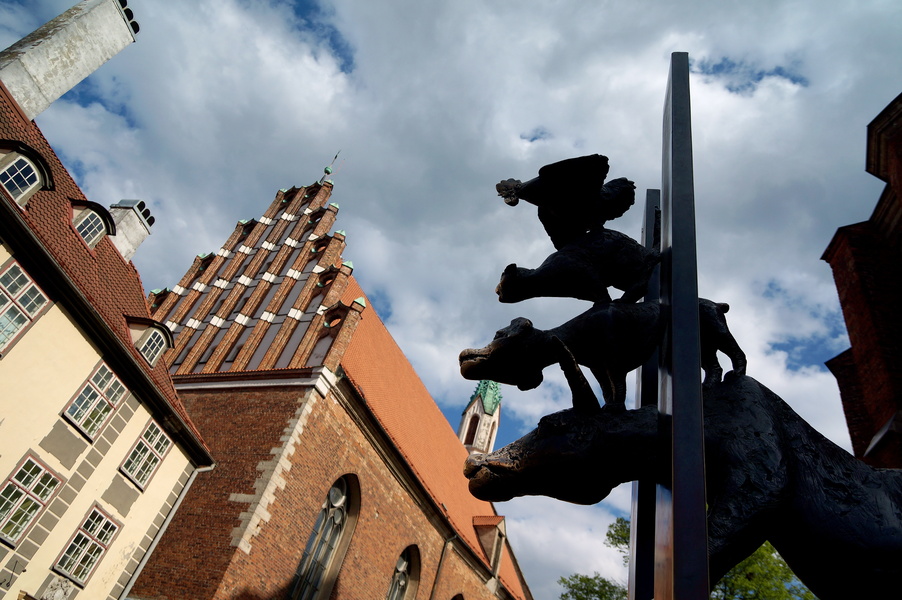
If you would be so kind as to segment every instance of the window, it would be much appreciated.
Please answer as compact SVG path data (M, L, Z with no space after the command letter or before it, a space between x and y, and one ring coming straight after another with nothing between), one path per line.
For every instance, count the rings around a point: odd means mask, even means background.
M75 220L75 226L76 230L88 246L93 248L106 232L106 227L101 217L95 211L86 208Z
M105 364L101 364L95 373L84 385L66 409L64 415L89 437L93 438L117 404L125 395L128 391L125 387Z
M151 329L140 344L138 349L151 365L155 365L156 361L162 353L167 347L165 336L159 330Z
M171 441L156 423L151 421L120 469L129 476L137 485L143 489L171 446Z
M119 527L116 523L95 506L91 511L57 562L56 569L79 584L84 584L109 546Z
M49 501L60 484L60 479L31 457L27 457L23 463L5 483L0 495L0 536L7 541L15 543L41 510Z
M337 575L337 568L340 564L356 523L357 498L356 481L352 476L344 476L336 481L329 490L312 532L307 542L297 573L295 583L290 595L291 600L310 600L327 598Z
M398 559L387 596L385 600L402 600L415 597L419 570L419 552L416 546L409 546L403 551Z
M4 351L24 328L38 315L43 307L48 304L48 300L17 263L13 262L4 272L0 273L0 352Z
M41 184L41 180L35 167L30 160L20 155L14 155L13 160L0 171L0 183L17 203L24 206L31 192L35 191Z

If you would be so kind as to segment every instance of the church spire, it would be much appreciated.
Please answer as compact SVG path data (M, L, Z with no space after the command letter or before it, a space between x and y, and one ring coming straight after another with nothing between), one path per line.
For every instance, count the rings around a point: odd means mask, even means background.
M492 451L497 432L497 427L500 420L500 412L501 395L500 386L497 382L482 380L477 386L467 406L463 412L458 434L461 441L470 453L488 453Z

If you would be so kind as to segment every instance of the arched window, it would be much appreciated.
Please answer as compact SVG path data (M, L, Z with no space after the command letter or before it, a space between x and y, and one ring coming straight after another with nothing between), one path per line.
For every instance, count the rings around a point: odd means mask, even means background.
M290 595L291 600L311 600L328 598L342 560L356 524L359 493L355 477L347 475L335 481L329 490L306 546L296 574L296 579Z
M418 582L419 572L419 552L417 546L408 546L401 554L397 561L394 573L392 577L386 600L400 600L411 599L415 597Z
M151 365L153 366L162 353L168 346L165 335L160 330L151 328L143 338L139 344L138 349Z
M474 443L479 423L479 415L473 415L470 420L464 441L464 445L471 445Z
M1 168L0 173L0 183L10 195L19 205L24 206L31 194L41 186L41 179L35 166L30 159L16 153L10 153L0 159Z
M106 231L103 221L99 215L90 209L86 209L82 214L77 217L74 223L76 230L88 246L93 248Z

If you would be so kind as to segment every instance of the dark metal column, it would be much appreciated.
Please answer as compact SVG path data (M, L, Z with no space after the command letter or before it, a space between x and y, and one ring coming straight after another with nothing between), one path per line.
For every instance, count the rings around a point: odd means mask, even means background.
M633 483L632 496L630 539L631 554L629 578L629 600L652 600L654 594L655 512L656 496L655 481L640 480ZM655 352L639 370L638 377L636 408L658 404L659 382L659 350ZM660 248L660 190L647 190L642 242L648 248ZM648 287L644 300L658 303L660 296L660 267L656 267L649 279Z
M661 293L662 309L671 316L662 351L659 409L662 415L672 415L672 484L657 487L655 600L704 600L708 598L707 547L703 414L700 371L698 293L688 53L673 53L664 110L662 194L662 252Z

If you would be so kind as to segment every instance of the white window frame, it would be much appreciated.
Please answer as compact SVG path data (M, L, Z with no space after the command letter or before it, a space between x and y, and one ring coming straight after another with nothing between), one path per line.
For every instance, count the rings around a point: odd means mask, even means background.
M0 184L6 192L18 205L24 207L31 195L41 187L43 183L40 172L32 160L25 156L16 152L10 152L0 160L3 165L0 169ZM23 176L24 172L25 181L16 181L17 178L21 180Z
M32 455L26 455L0 489L0 538L14 545L20 540L53 498L61 487L62 479Z
M49 305L50 300L16 261L12 261L0 271L0 358L9 348Z
M112 416L120 401L128 394L128 390L108 366L102 362L74 396L63 412L64 417L92 441Z
M95 504L92 508L55 563L54 569L80 586L84 586L111 545L121 526L105 511Z
M172 441L155 421L151 420L121 465L120 470L136 485L143 491L172 447Z
M73 218L73 225L76 231L82 239L92 250L107 232L107 229L103 219L98 213L90 208L85 208Z
M169 346L164 334L156 328L150 327L138 344L138 350L151 366L155 366L156 362Z

